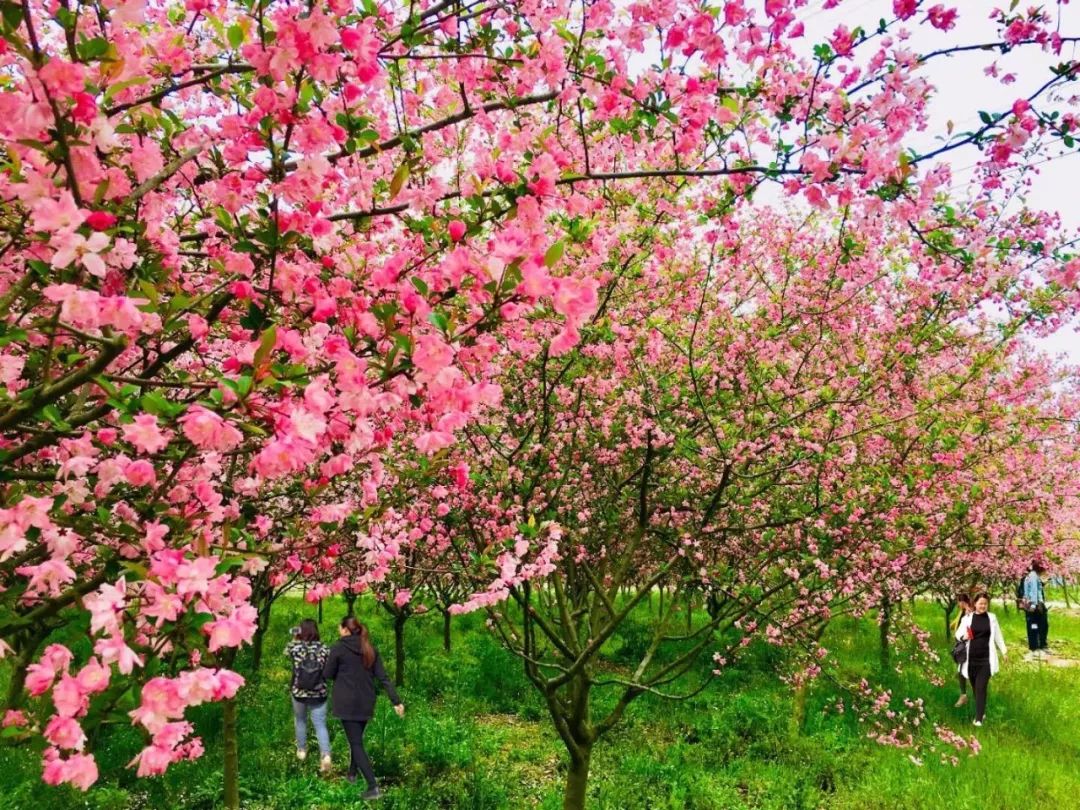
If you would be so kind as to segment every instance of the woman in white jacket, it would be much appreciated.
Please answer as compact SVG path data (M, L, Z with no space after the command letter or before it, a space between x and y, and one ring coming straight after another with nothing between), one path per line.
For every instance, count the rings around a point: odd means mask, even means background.
M961 667L961 674L972 684L976 707L974 725L981 726L984 719L989 679L999 671L999 650L1001 659L1006 658L1006 647L999 623L995 615L988 612L991 597L986 593L980 593L975 597L974 612L964 617L956 632L957 640L967 640L967 656Z

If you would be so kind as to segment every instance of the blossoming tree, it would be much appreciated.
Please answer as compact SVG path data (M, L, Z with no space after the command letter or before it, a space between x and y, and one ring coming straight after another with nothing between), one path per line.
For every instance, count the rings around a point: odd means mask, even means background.
M683 220L729 215L765 183L820 209L849 207L906 222L941 254L954 249L940 216L927 217L949 174L935 162L943 153L973 144L986 150L979 177L991 193L1004 171L1031 161L1050 141L1072 146L1074 112L1051 99L1077 72L1068 62L1005 110L985 111L983 124L926 153L905 151L905 137L925 123L926 65L979 42L921 55L905 45L904 27L953 28L955 10L904 0L878 28L841 26L811 54L800 55L802 2L767 0L763 12L737 0L712 8L684 0L643 3L454 0L409 2L45 2L22 0L0 7L0 194L0 647L13 665L5 721L16 739L42 745L45 781L88 787L98 775L84 732L117 711L146 730L148 745L132 764L145 776L202 751L183 710L206 700L231 700L242 680L229 667L236 649L255 638L264 590L327 560L356 513L379 500L381 453L406 431L420 453L436 453L483 410L498 404L493 335L542 306L559 318L548 345L552 356L571 350L596 306L599 262L629 232L616 216L638 195L664 216ZM1048 11L1001 11L999 49L1028 47L1058 54L1066 40ZM237 804L235 737L227 757L227 803ZM59 644L52 632L85 626L86 644ZM293 545L307 537L326 543L294 557ZM1075 285L1075 261L1054 280ZM569 240L577 246L574 263L559 260Z

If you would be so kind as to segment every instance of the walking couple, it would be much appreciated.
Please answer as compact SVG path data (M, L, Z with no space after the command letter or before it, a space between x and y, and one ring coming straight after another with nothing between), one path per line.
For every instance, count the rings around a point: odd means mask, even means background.
M329 692L327 681L333 681L331 706L334 716L340 720L350 748L349 781L356 782L358 772L366 779L367 789L361 798L374 799L380 795L372 766L363 744L364 731L373 716L376 699L376 680L380 683L392 702L398 715L404 717L404 707L384 669L381 658L371 643L367 627L352 616L347 616L340 623L340 640L331 647L321 642L316 622L307 618L296 628L285 652L292 662L291 690L298 760L305 761L307 753L307 720L311 718L322 757L321 770L325 773L331 769L332 761L329 734L326 721Z

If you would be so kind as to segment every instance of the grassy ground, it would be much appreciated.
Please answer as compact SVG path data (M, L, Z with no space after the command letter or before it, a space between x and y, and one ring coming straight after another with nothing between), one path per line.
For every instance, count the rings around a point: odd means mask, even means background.
M803 735L790 735L791 694L775 680L776 650L761 646L694 700L674 704L646 696L633 703L623 724L596 748L591 773L590 808L799 809L863 810L961 806L989 808L1076 807L1080 793L1080 667L1062 670L1021 663L1024 627L1015 612L1002 614L996 605L1012 652L1005 670L992 681L987 724L979 733L983 752L953 768L929 757L921 768L911 763L906 753L867 742L855 717L821 711L835 695L823 685L811 692ZM456 619L453 655L442 652L439 618L418 619L408 626L407 717L399 721L384 700L368 734L368 747L386 791L381 808L432 808L560 808L564 756L543 707L514 660L485 633L480 615ZM276 611L262 670L242 692L240 711L242 801L251 810L360 807L357 789L339 776L319 778L316 756L301 764L294 759L286 661L281 655L288 628L314 611L298 600L284 600ZM140 780L124 767L141 745L132 728L104 729L95 744L104 778L88 793L44 786L39 782L40 754L30 749L0 749L0 806L41 810L76 808L212 808L220 806L220 708L209 706L192 712L209 751L202 760L173 767L162 779ZM971 731L969 711L952 709L956 694L950 666L941 663L948 686L935 688L918 672L896 673L890 681L896 692L924 698L932 717L967 733ZM853 672L874 673L878 656L876 624L840 619L824 639ZM1057 612L1051 616L1051 642L1059 651L1080 658L1080 618ZM393 649L387 622L369 605L361 606L385 655ZM941 636L942 614L927 602L915 606L920 622ZM344 735L331 726L336 764L348 762ZM344 606L327 605L323 635L331 635ZM634 627L629 627L623 641L633 643Z

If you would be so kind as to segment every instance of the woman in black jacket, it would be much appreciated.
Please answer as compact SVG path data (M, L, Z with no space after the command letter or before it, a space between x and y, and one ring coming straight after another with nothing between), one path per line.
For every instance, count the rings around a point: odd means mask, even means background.
M353 616L347 616L341 621L340 639L331 649L324 668L324 679L334 681L331 704L333 715L341 720L345 734L349 742L351 754L348 779L355 782L358 768L366 780L368 789L361 797L367 799L379 798L379 793L375 776L369 759L363 746L363 737L366 726L373 716L376 699L375 679L381 683L400 717L404 717L404 707L384 669L380 656L371 643L367 628Z

